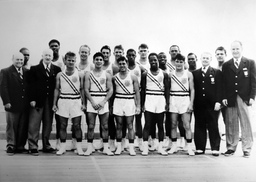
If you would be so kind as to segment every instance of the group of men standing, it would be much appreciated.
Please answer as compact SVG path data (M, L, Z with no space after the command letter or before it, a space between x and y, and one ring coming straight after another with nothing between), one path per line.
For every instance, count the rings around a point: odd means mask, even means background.
M234 154L239 140L239 122L241 126L242 149L245 157L249 157L253 142L252 131L248 109L254 102L256 90L256 83L255 62L242 56L242 43L236 40L230 45L233 58L225 63L226 50L222 47L218 47L215 52L219 65L218 69L210 66L212 55L205 51L201 56L202 68L196 69L197 56L193 53L188 54L187 59L181 54L178 46L174 45L170 47L171 62L167 61L165 53L149 53L147 44L140 44L138 52L140 57L137 61L135 49L129 49L125 58L123 46L119 45L114 48L115 62L110 61L111 50L109 46L103 46L101 50L93 55L93 62L88 61L91 49L86 45L82 45L79 50L80 62L76 63L76 54L68 51L63 58L59 54L60 42L54 39L49 42L49 49L43 51L42 58L37 66L28 67L29 50L22 48L19 53L13 55L13 64L9 67L1 70L0 79L1 95L6 112L7 126L6 130L7 142L7 154L30 152L33 155L39 155L38 148L40 126L42 122L42 136L43 152L53 154L56 150L52 148L49 141L54 113L56 121L57 155L63 155L66 151L67 123L70 118L72 122L72 137L76 142L75 147L78 155L91 155L95 150L93 143L96 118L98 114L100 123L100 131L103 153L107 155L120 155L124 149L123 143L128 129L129 151L130 156L136 155L134 148L135 134L138 138L139 148L143 155L149 155L149 136L156 139L156 125L157 127L159 144L157 148L158 153L162 155L174 154L178 150L177 143L177 126L180 131L180 137L186 140L187 152L189 156L204 154L206 149L207 134L208 130L212 156L219 156L220 144L220 136L218 126L219 113L222 112L226 128L226 136L227 150L224 155L229 156ZM84 113L86 117L88 146L85 153L82 148L82 132L81 125ZM194 141L196 149L194 153L192 145L192 136L191 121L192 113L194 113L195 122ZM164 132L168 141L167 150L164 148ZM142 112L144 116L144 127L142 127ZM29 150L25 149L26 141L28 141ZM151 148L156 149L152 143ZM133 127L135 119L135 130Z

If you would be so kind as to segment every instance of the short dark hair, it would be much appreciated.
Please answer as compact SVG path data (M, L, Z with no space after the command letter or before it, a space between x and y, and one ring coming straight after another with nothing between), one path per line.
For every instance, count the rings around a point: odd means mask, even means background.
M54 39L53 39L51 40L50 41L48 45L50 46L52 43L57 43L60 47L60 42L58 40Z
M220 46L216 49L215 53L218 51L216 50L223 51L224 51L226 56L226 51L224 47Z
M104 45L100 50L101 53L103 49L106 49L110 51L111 53L111 50L109 46L108 45Z
M121 61L125 61L127 64L127 59L123 56L122 56L117 59L117 63L119 63Z
M143 48L144 49L148 49L148 48L147 44L143 43L139 45L138 49Z
M136 51L133 49L128 49L126 54L128 54L130 52L135 52L136 55Z
M184 56L181 54L179 52L175 58L176 61L177 59L180 60L185 61L185 56Z
M96 52L93 56L93 60L97 57L102 57L104 60L104 57L102 53L100 52Z
M18 51L21 52L25 50L30 50L28 48L24 47L23 47Z
M189 53L187 56L187 57L193 55L194 55L197 60L197 57L195 53Z
M116 49L120 49L124 51L124 47L123 49L122 45L118 45L114 47L114 51Z
M73 52L70 51L66 53L64 58L65 60L69 57L75 57L77 55Z
M169 48L176 47L178 47L179 51L180 51L180 50L179 46L177 45L173 45Z
M148 60L150 57L151 56L156 56L158 60L158 56L157 53L153 53L155 52L151 53L148 55Z

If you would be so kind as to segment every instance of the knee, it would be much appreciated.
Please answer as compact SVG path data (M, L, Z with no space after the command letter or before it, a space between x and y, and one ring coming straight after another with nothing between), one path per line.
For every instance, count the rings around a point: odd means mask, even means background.
M88 128L89 130L93 130L95 126L93 123L89 123Z
M178 126L177 122L172 122L171 124L171 128L174 129L176 129Z
M127 126L128 130L133 130L133 124L128 124Z

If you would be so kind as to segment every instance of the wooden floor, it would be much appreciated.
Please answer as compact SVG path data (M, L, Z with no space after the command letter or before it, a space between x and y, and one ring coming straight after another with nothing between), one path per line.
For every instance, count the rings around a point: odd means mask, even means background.
M84 156L78 156L70 151L62 156L57 156L53 154L45 154L40 152L40 156L32 156L28 154L16 154L13 156L7 156L5 152L5 146L6 142L0 139L0 182L7 182L11 181L24 182L52 182L50 181L63 182L69 181L76 182L137 182L160 182L164 181L173 182L256 182L256 156L255 151L252 151L252 156L249 158L242 157L241 144L239 144L237 151L234 156L228 157L221 155L217 157L212 156L209 150L207 154L199 156L188 156L184 151L180 151L176 154L167 156L162 156L154 152L145 157L140 155L139 151L137 151L137 156L132 157L126 152L119 156L106 156L101 153L97 152L88 157ZM225 142L222 141L222 146L221 150L225 152ZM84 151L87 143L83 142Z

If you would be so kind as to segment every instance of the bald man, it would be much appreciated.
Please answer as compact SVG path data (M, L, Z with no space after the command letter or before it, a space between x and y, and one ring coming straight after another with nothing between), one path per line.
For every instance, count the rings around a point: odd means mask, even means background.
M1 96L6 113L6 118L7 124L6 129L7 149L6 151L8 155L12 155L15 153L20 153L29 152L25 148L27 137L28 107L28 102L27 91L28 87L27 80L27 75L28 71L26 68L22 67L24 63L24 57L21 53L17 53L13 55L12 60L13 64L9 67L1 70L0 74Z
M30 83L29 92L29 99L30 105L28 137L29 148L31 155L39 155L38 150L38 144L40 124L42 120L42 134L43 152L48 153L53 153L55 150L51 146L49 142L50 133L52 128L53 114L52 108L53 104L54 91L56 82L55 78L57 74L61 71L61 68L53 64L52 65L53 55L53 51L50 49L46 49L48 50L43 51L42 57L42 61L37 65L31 67L29 74L29 85Z

